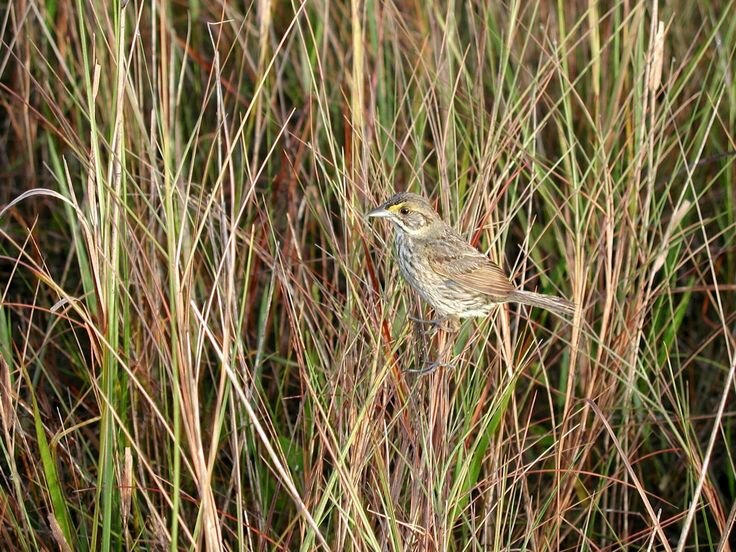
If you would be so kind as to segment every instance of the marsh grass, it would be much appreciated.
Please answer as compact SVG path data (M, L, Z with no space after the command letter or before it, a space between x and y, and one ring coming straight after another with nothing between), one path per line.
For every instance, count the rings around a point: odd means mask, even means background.
M736 512L733 399L736 363L736 186L733 160L736 89L733 80L736 11L732 2L466 2L177 2L23 1L10 3L1 20L2 171L0 349L0 541L3 549L462 550L729 550ZM507 268L520 286L570 297L579 307L568 323L541 311L505 306L487 320L467 322L450 345L451 367L421 378L411 373L441 345L418 336L407 316L427 314L402 282L390 255L389 228L367 223L362 213L400 188L425 193L468 239Z

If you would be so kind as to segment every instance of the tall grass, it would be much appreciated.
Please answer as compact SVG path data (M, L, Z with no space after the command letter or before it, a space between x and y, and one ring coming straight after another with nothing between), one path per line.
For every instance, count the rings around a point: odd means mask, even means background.
M736 11L732 2L380 2L130 2L18 0L3 13L0 52L2 127L0 362L0 545L3 549L462 550L729 550L736 512L734 397L736 358L736 173L732 156L736 118ZM424 193L462 234L509 270L518 285L571 298L579 307L569 322L535 310L506 305L486 320L466 322L456 336L427 337L408 318L429 315L403 282L391 257L389 228L367 223L362 213L398 189ZM420 377L412 372L443 352L450 366Z

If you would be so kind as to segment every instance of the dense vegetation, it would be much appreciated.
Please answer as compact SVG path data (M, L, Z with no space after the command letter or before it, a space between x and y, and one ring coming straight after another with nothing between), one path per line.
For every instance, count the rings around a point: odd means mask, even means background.
M736 149L736 11L732 2L547 2L327 1L179 2L18 0L3 13L0 52L0 284L0 549L469 550L727 550L736 515L735 409L736 329L736 167L728 152ZM568 322L536 309L505 306L486 320L466 322L457 336L425 336L409 317L431 315L402 282L391 256L388 226L366 222L363 214L397 189L424 193L462 234L506 268L519 286L569 297L580 306ZM411 371L440 352L446 339L451 366L421 377Z

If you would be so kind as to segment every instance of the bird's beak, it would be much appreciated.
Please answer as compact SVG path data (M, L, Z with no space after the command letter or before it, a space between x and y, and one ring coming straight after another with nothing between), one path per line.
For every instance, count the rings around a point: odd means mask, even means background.
M366 215L367 218L386 218L391 216L391 213L385 208L381 206L370 211Z

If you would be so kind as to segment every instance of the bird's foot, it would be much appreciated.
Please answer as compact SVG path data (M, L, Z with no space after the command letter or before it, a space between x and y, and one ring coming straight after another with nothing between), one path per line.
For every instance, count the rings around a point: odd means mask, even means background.
M446 368L450 369L454 366L451 364L438 361L434 361L426 365L421 368L415 369L407 369L406 372L416 374L420 376L428 375L434 372L440 368Z
M439 317L434 319L424 319L410 315L408 318L416 324L428 325L431 326L433 331L443 331L447 333L454 333L459 330L460 324L457 318L448 316Z
M445 317L440 317L433 319L426 319L410 315L407 317L413 322L419 324L436 326L441 324L445 319Z

